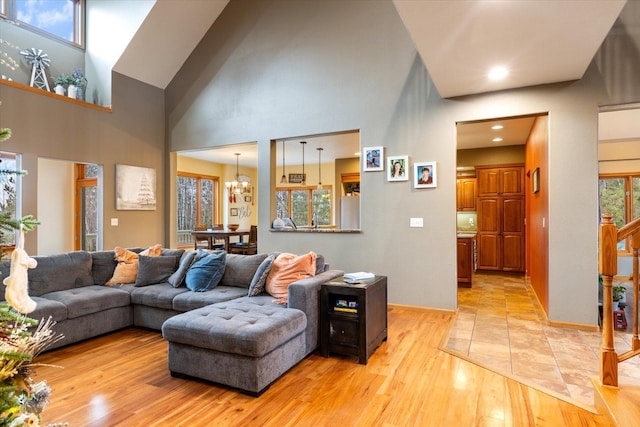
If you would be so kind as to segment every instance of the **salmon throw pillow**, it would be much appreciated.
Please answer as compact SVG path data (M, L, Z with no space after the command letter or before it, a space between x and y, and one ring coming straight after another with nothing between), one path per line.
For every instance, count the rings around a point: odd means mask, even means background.
M138 267L138 254L130 250L119 247L115 247L114 252L114 258L118 263L110 280L104 284L107 286L119 285L129 283L135 283L137 277ZM161 256L162 246L161 244L156 244L146 249L140 253L140 255L147 256Z
M266 291L271 295L277 298L276 302L282 304L287 304L288 288L290 284L298 280L314 276L316 271L316 255L313 251L307 254L301 255L297 255L289 253L282 253L274 260L266 282Z

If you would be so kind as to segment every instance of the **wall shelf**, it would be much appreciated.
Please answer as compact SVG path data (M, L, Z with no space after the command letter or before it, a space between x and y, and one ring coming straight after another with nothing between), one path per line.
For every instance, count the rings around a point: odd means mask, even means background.
M66 102L97 110L99 111L111 113L112 109L109 107L105 107L97 105L80 100L75 99L67 97L68 96L59 95L53 92L49 92L20 83L4 79L0 79L0 85L3 85L12 87L29 92L57 99Z

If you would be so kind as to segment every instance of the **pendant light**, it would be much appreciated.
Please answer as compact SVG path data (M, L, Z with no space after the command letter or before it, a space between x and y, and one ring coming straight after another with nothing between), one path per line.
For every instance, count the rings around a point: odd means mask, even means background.
M318 176L319 176L318 180L317 189L322 189L321 176L321 154L323 150L322 146L318 148L316 148L318 152Z
M231 182L226 182L225 184L228 190L230 195L233 194L240 194L244 192L248 185L247 181L240 182L239 175L239 159L240 153L233 153L236 157L236 171L235 180ZM235 200L235 196L233 199Z
M307 142L305 141L300 141L300 143L302 146L302 179L300 184L303 186L306 185L306 178L305 171L304 166L305 168L304 157L304 148Z
M282 184L286 184L287 182L287 178L285 172L285 140L283 140L282 143L282 156L283 160L282 165L282 176L280 182Z

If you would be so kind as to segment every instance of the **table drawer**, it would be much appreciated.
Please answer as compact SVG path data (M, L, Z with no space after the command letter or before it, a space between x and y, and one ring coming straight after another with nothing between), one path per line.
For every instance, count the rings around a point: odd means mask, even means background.
M354 320L347 320L334 318L329 321L330 331L329 339L332 343L352 345L357 346L358 342L359 322Z

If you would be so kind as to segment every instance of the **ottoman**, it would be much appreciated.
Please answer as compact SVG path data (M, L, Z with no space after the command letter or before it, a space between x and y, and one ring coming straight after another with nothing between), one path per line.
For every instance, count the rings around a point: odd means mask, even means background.
M253 396L260 396L275 380L305 357L305 331L307 320L303 311L272 303L273 297L244 297L235 300L214 304L174 316L162 324L162 335L168 342L168 365L172 375L193 377L233 387Z

